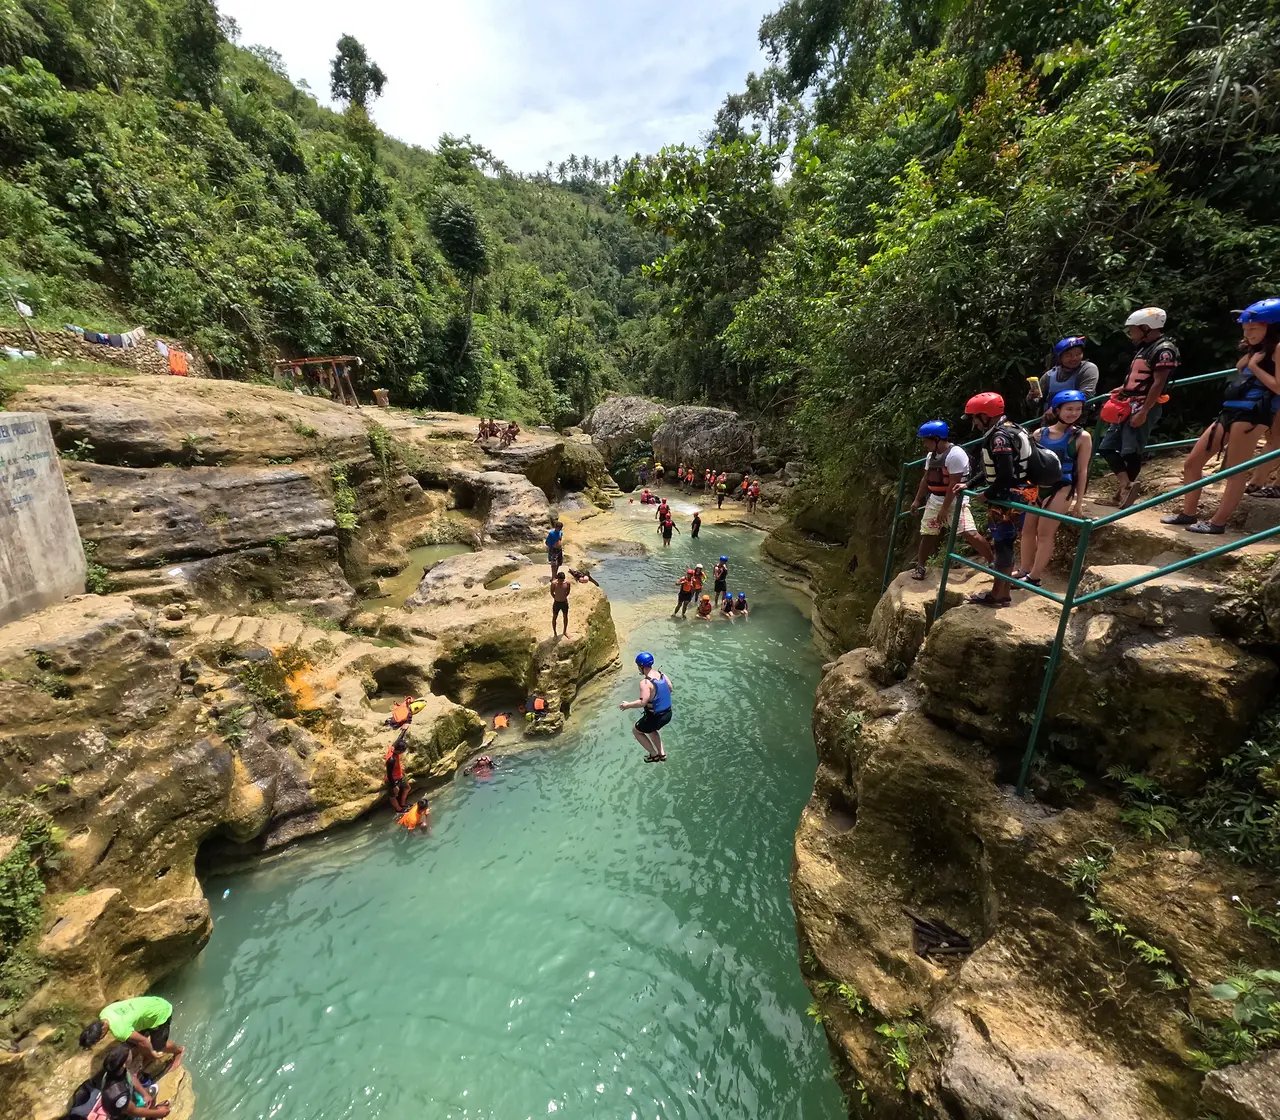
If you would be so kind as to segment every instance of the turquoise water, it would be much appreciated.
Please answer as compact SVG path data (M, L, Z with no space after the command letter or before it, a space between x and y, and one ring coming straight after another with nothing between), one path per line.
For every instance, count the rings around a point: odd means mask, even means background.
M792 835L816 766L808 721L819 667L802 614L754 558L755 538L746 532L707 529L700 544L678 536L669 556L605 561L595 571L621 613L650 616L622 645L626 669L581 698L567 732L552 744L512 756L485 782L462 776L434 795L431 834L406 835L381 814L357 827L309 842L252 871L207 880L216 926L209 948L166 986L176 1005L175 1032L195 1073L199 1118L458 1117L510 1120L541 1116L834 1120L845 1116L820 1029L807 1019L788 890ZM749 591L754 613L746 622L671 621L676 573L699 558L708 568L722 549L735 560L731 587ZM674 682L676 715L666 732L667 764L646 764L628 729L636 714L616 708L639 691L632 660L639 648L650 648Z

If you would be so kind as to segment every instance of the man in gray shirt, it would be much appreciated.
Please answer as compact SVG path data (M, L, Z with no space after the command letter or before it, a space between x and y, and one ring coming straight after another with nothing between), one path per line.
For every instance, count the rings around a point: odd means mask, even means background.
M1100 375L1097 365L1084 359L1084 346L1087 340L1084 336L1071 336L1062 339L1054 345L1054 357L1057 364L1039 378L1037 384L1028 394L1027 405L1033 409L1042 409L1059 392L1070 389L1083 391L1089 398L1096 395Z

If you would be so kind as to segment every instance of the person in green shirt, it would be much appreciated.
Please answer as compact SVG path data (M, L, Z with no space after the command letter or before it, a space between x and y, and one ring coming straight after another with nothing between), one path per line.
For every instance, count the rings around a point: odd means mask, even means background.
M89 1049L96 1045L108 1031L117 1040L128 1043L137 1049L146 1060L158 1060L168 1054L174 1057L173 1069L179 1066L183 1049L169 1038L173 1007L167 1000L153 996L140 996L131 999L115 1002L104 1007L95 1021L84 1028L79 1039L81 1047Z

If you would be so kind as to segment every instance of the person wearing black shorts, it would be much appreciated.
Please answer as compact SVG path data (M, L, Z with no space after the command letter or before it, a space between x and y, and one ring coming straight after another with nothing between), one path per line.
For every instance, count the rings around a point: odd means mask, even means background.
M569 597L573 585L566 580L564 571L559 571L551 582L550 593L553 600L553 613L552 620L554 637L557 632L556 627L558 618L562 613L564 618L563 636L567 637Z
M653 654L643 651L636 658L636 664L641 676L640 696L637 700L620 703L621 710L644 708L644 714L633 727L633 735L646 752L645 762L665 762L667 758L660 734L661 729L670 722L672 715L672 688L670 680L659 670L655 675Z
M727 556L721 556L713 569L713 596L716 603L725 595L727 587L728 560Z

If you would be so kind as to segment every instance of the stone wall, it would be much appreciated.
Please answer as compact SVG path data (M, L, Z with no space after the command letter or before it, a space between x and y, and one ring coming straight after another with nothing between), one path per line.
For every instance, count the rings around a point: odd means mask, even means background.
M155 348L155 341L163 341L169 348L182 350L188 354L189 375L195 377L210 377L211 373L202 358L181 341L162 336L149 334L139 345L128 349L122 349L88 342L66 331L36 330L41 356L51 359L78 360L114 366L139 372L166 375L170 373L168 359ZM30 338L25 329L18 327L0 327L0 346L9 346L24 350L31 349Z
M86 561L47 418L40 412L0 412L0 623L12 621L84 589Z

